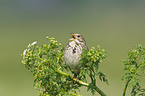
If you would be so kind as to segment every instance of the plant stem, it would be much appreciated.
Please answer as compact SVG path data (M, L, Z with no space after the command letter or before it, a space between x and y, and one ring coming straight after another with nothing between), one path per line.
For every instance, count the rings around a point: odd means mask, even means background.
M123 95L124 96L125 96L128 85L131 80L132 79L129 79L126 84L124 88Z
M129 79L128 80L124 88L123 95L124 96L125 96L129 82L131 81L132 77ZM143 64L140 64L138 65L136 70L140 68L139 67Z
M64 75L71 78L73 81L76 81L76 79L74 78L70 75L60 70L54 70L58 73ZM94 87L93 85L93 89L97 91L101 96L107 96L104 92L95 85ZM78 83L83 86L89 87L89 84L82 81L81 80L77 80L77 82Z
M94 89L102 96L107 96L103 91L96 86L93 86Z

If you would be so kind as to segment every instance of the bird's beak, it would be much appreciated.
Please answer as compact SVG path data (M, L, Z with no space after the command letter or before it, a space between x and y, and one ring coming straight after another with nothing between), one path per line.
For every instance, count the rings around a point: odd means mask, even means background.
M71 34L73 38L69 39L69 41L74 41L75 39L75 34L71 33Z
M75 34L73 33L71 33L72 37L75 38Z
M75 34L73 33L70 34L74 37L75 37Z

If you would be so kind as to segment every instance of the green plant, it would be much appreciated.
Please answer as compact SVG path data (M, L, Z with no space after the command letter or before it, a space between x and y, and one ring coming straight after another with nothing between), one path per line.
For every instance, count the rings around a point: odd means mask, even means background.
M125 74L122 79L123 80L126 82L125 88L124 86L123 96L125 96L127 89L128 85L130 85L131 89L131 96L135 96L137 95L141 96L145 96L145 89L141 88L140 79L138 78L144 74L145 76L145 47L144 49L141 45L137 45L135 49L131 52L128 53L128 58L125 60L123 62L125 66L124 70L125 72Z
M63 57L64 59L64 49L59 42L52 38L47 37L50 43L39 46L35 46L37 42L33 42L32 44L29 44L28 48L24 50L23 55L22 53L23 58L22 62L25 66L27 68L33 73L34 77L34 85L39 91L40 92L39 96L77 96L81 95L77 92L81 86L85 86L94 94L96 90L101 96L106 96L106 95L102 90L97 87L96 81L96 77L99 77L101 81L103 81L107 83L108 85L108 81L103 73L99 71L99 65L106 56L106 54L105 50L100 48L100 46L96 47L98 48L96 49L93 47L89 50L83 53L82 55L82 59L80 60L81 66L80 80L79 80L75 83L74 84L75 79L70 74L69 76L70 71L64 62ZM91 82L87 81L86 77L87 75L90 79L90 81Z

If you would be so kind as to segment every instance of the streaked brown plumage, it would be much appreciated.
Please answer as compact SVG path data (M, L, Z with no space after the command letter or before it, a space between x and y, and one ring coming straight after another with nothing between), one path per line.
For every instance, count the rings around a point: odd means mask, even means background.
M81 53L88 49L86 45L86 43L82 35L77 33L70 34L72 35L72 38L68 40L70 41L67 45L65 49L64 58L65 61L67 66L69 66L69 67L74 73L74 78L75 78L77 79L80 72L80 66L81 68L80 63L81 62L79 62L81 58Z

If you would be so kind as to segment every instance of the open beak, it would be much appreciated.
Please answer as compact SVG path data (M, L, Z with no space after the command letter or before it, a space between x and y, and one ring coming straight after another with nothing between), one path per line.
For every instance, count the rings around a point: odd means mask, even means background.
M72 37L75 38L75 34L71 33Z
M74 41L75 39L75 34L71 33L72 37L72 38L68 40L70 41Z

